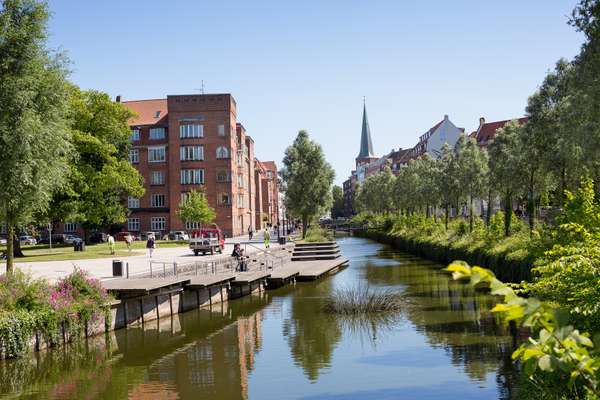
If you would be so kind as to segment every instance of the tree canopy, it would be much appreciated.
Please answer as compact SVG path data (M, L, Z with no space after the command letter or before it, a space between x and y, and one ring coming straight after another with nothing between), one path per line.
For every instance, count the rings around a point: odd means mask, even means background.
M177 212L177 216L185 223L198 223L202 225L208 224L213 222L216 216L215 210L210 206L204 192L202 192L193 190L188 193L179 205Z

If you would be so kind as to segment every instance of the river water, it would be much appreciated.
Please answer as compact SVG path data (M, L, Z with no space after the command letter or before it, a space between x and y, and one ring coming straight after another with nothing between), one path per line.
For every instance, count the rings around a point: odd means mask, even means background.
M344 256L350 259L350 265L336 275L311 283L301 283L217 306L210 310L196 310L140 327L113 332L108 340L100 338L20 359L0 362L0 398L65 399L303 399L512 399L518 377L510 357L513 343L508 331L490 312L494 299L448 277L439 271L440 266L366 239L344 238L338 241ZM324 298L335 288L366 286L389 289L403 293L406 304L399 317L353 322L326 314L321 311Z

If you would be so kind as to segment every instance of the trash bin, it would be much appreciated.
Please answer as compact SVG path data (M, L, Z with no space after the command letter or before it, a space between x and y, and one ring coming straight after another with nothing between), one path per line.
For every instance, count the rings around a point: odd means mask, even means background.
M79 244L79 250L81 251L85 251L85 247L86 247L85 241L81 240Z
M278 239L278 243L281 245L285 245L286 243L286 237L284 236L280 236Z
M123 262L119 260L113 260L112 267L113 272L113 276L123 276Z

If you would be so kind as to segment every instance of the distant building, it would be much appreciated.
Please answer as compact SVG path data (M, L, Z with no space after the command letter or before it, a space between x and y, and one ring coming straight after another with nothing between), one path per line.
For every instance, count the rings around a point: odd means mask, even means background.
M409 160L417 158L427 153L434 158L438 157L441 153L442 146L447 143L452 147L458 140L460 135L464 133L464 128L460 128L454 125L450 120L448 115L444 115L444 118L422 135L420 136L419 141L410 151L403 156L402 160L400 160L401 164L407 164Z
M470 134L469 136L475 139L480 147L487 147L494 139L498 130L513 120L505 120L490 122L486 122L484 117L480 117L478 129ZM518 122L519 125L523 125L528 121L528 117L521 117L523 118L513 119Z

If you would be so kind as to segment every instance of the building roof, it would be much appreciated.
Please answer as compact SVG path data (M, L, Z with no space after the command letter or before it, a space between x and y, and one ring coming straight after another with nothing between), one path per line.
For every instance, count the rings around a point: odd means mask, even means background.
M528 121L528 117L523 117L521 118L490 122L486 123L484 119L480 119L481 122L483 122L475 133L475 137L478 143L484 143L494 139L497 130L503 127L512 120L517 120L520 126Z
M138 115L129 120L129 125L153 125L165 121L168 113L167 99L152 99L148 100L143 100L127 101L121 102L124 106L135 112Z
M274 161L262 161L262 164L266 170L277 171L277 167Z
M366 103L363 106L363 112L362 125L361 138L360 151L357 157L358 159L363 158L374 158L376 157L374 153L373 148L370 129L367 116L366 107Z

